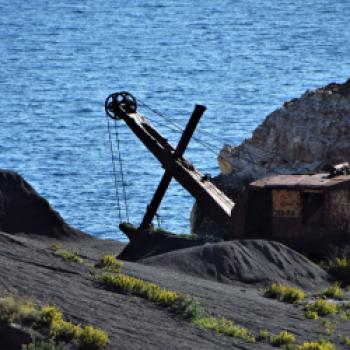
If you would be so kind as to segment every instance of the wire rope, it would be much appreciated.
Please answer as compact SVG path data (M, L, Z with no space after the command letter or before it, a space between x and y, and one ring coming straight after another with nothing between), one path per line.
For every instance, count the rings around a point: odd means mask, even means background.
M126 184L124 178L123 162L121 152L119 136L117 124L117 123L116 119L114 125L115 132L116 144L117 144L118 158L119 166L121 177L122 186L124 202L126 218L127 218L127 222L130 222L129 218L128 205L127 197L126 192Z
M113 149L112 135L110 125L109 118L106 114L108 131L109 138L109 142L111 154L112 162L112 169L113 173L115 190L115 194L117 202L117 210L119 218L119 221L122 222L122 218L121 211L119 193L119 188L117 179L117 175L115 163L116 163L114 154Z

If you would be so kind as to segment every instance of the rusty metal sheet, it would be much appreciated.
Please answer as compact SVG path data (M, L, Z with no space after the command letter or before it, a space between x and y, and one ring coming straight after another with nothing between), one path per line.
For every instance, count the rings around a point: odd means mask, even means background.
M273 217L283 217L287 218L287 217L291 218L292 217L297 218L295 217L300 217L301 211L301 196L299 191L291 190L276 190L278 189L272 191L273 213Z
M251 188L297 188L301 189L308 188L314 188L316 189L338 187L350 187L350 175L344 175L338 176L331 178L327 178L328 174L317 174L313 175L281 175L273 176L265 178L252 182L250 185Z

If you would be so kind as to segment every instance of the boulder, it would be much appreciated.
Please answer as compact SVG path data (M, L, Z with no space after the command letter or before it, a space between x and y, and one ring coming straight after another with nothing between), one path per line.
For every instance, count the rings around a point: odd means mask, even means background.
M12 171L0 170L0 229L1 231L13 234L21 232L43 235L54 237L71 238L83 236L83 233L70 227L63 219L50 205L47 200L41 196L19 175Z

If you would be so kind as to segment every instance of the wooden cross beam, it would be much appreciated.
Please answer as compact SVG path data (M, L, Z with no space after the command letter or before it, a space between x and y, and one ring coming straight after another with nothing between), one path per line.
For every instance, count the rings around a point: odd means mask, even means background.
M158 209L160 204L173 177L170 171L166 170L150 203L147 207L147 210L140 225L140 229L145 229L151 226L152 221ZM182 157L191 138L201 117L206 109L206 107L201 105L196 105L194 110L186 127L179 142L177 147L174 153L174 158L178 158Z
M182 157L185 150L202 115L205 110L205 106L197 105L195 108L176 149L174 149L162 135L141 115L136 112L136 101L130 94L123 92L124 93L112 94L107 98L105 107L107 113L111 118L124 120L128 126L147 148L160 162L164 168L165 172L143 219L140 228L147 228L150 224L173 177L196 199L202 210L221 226L226 227L229 225L231 218L231 212L234 206L234 202L229 198L211 182L206 179L192 164Z

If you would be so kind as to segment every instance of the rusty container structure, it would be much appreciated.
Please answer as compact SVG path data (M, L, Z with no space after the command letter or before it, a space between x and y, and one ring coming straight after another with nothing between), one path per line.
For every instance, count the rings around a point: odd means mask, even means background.
M229 239L238 238L263 238L292 243L293 247L299 244L310 245L320 242L338 241L350 237L350 175L331 176L327 174L299 175L278 175L260 179L249 184L248 189L238 202L232 213L232 224Z

